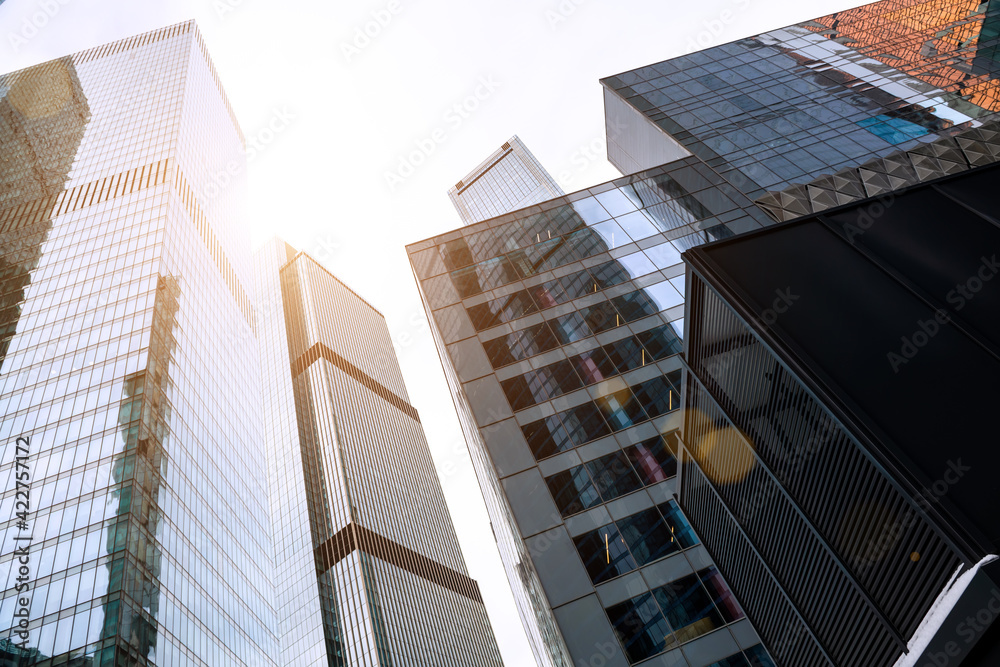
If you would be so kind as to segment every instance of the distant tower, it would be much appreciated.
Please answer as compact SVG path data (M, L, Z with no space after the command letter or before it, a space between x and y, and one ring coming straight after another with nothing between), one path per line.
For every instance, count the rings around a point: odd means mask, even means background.
M499 667L502 663L476 582L469 578L417 411L411 406L383 315L310 257L275 238L255 254L258 291L265 309L260 329L265 383L265 432L274 455L267 465L273 480L276 562L282 564L285 580L277 590L283 665L439 665L443 667Z
M519 138L515 135L447 192L464 224L469 225L535 204L564 194L562 190Z

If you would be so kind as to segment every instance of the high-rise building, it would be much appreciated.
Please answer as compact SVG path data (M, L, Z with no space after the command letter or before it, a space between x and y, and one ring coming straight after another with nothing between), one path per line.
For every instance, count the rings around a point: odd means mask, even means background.
M544 201L564 194L559 186L519 138L515 135L448 191L449 196L464 224L471 224Z
M685 523L682 492L665 457L658 459L661 472L648 478L647 447L659 442L676 458L683 443L681 339L684 335L685 279L681 253L699 245L861 200L1000 160L1000 132L992 99L997 35L991 3L886 1L605 79L610 159L629 176L412 244L408 251L521 615L540 664L656 664L721 665L766 664L778 653L781 665L814 664L783 659L796 637L751 633L761 619L743 619L722 580L731 574L720 562L712 572L711 602L680 611L662 587L715 566L711 544ZM755 647L760 635L772 657ZM911 608L925 611L926 595ZM716 524L697 524L708 535Z
M424 665L494 667L502 664L477 584L468 575L417 413L410 404L383 316L312 260L276 240L252 258L241 212L246 164L244 140L196 27L189 22L113 43L0 77L0 432L3 445L0 567L6 578L0 602L0 665ZM28 506L18 502L25 483Z
M243 138L195 24L188 22L98 47L0 77L0 436L3 440L0 568L4 578L0 615L4 660L43 665L275 665L277 649L272 589L272 529L266 492L267 484L254 311L250 296L251 257L238 206L244 194L245 150ZM28 506L20 505L15 479L30 486ZM213 186L216 174L229 174L228 188ZM26 458L15 462L19 444L27 448Z
M445 667L497 667L502 664L476 581L469 578L417 411L411 406L383 315L312 259L276 238L255 254L258 287L265 313L260 327L264 369L266 436L275 446L269 464L275 521L276 561L286 573L276 594L283 665L433 665Z
M993 163L896 192L890 202L869 199L687 251L688 283L684 448L680 502L773 655L781 665L984 666L1000 664L1000 521L995 510L997 500L994 410L1000 399L995 379L1000 371L998 227L1000 167Z
M695 158L559 198L408 246L408 250L521 617L539 665L627 665L655 659L645 664L726 665L771 665L755 633L676 504L676 436L680 427L684 275L679 253L689 247L770 222L767 216Z
M1000 59L1000 4L992 0L883 0L640 68L603 79L610 161L625 175L664 163L663 155L697 155L743 193L780 214L784 208L794 217L812 202L835 203L842 192L853 187L837 178L836 171L866 163L863 181L893 181L898 168L877 159L894 152L915 149L1000 112Z

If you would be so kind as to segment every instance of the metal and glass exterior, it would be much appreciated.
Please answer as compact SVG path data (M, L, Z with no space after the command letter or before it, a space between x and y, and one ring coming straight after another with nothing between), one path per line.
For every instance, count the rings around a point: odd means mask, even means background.
M610 161L625 174L664 163L663 155L696 155L749 197L773 209L799 215L814 201L839 203L840 183L829 179L808 189L803 185L842 169L871 162L870 181L894 180L895 166L881 164L877 159L895 151L915 149L966 127L974 127L1000 110L998 46L1000 42L1000 5L994 0L884 0L643 67L603 79Z
M1000 287L985 277L1000 271L993 249L999 246L998 165L967 168L877 199L868 199L689 251L687 316L684 457L680 503L780 665L990 665L1000 656L994 612L999 580L1000 524L997 520L995 471L1000 461L992 444L1000 354L996 324ZM913 409L946 384L931 410L917 414Z
M276 665L277 644L272 588L272 529L266 493L246 491L268 488L262 418L249 243L240 225L245 176L245 144L197 28L189 22L98 47L0 77L0 423L2 488L0 566L4 580L0 609L4 664L139 665ZM28 517L18 517L16 480L30 483ZM29 599L26 643L17 633L21 598ZM17 437L27 442L27 458L17 465ZM14 588L24 565L28 589ZM223 188L217 174L229 176Z
M269 313L261 332L268 439L276 445L269 463L275 524L284 528L275 532L277 570L284 573L277 595L283 665L498 667L503 665L476 582L469 578L417 411L410 403L383 315L311 258L275 238L254 256L263 312Z
M789 614L778 632L767 616L751 617L773 657L751 655L752 629L745 620L704 626L714 630L692 639L656 592L664 572L685 561L696 573L713 562L696 532L691 544L650 563L651 551L634 548L629 518L653 505L674 535L688 527L663 501L686 496L674 478L647 484L632 447L657 437L683 448L686 434L703 423L680 418L674 395L687 402L693 389L671 384L683 376L678 350L684 333L684 269L680 252L789 219L862 200L1000 160L1000 128L995 121L996 21L992 3L886 1L624 73L604 80L610 160L631 176L500 216L407 247L519 609L540 664L590 664L605 641L617 651L607 664L733 664L776 659L781 665L824 664L816 655L787 656L810 648ZM885 620L877 604L867 617L860 606L852 612L885 630L894 648L869 649L874 660L906 645L908 626ZM932 577L911 611L938 597L944 582ZM724 577L752 577L727 556ZM744 654L730 663L721 653L731 639ZM711 521L693 527L709 536L724 529ZM654 385L666 390L667 407L658 404ZM961 562L941 556L940 567Z
M563 191L521 140L515 135L448 191L448 195L464 224L472 224L563 195Z
M681 361L684 279L680 253L692 246L766 224L771 219L699 161L691 158L534 206L408 246L408 251L523 623L539 665L772 665L756 634L676 504L676 433L682 424Z

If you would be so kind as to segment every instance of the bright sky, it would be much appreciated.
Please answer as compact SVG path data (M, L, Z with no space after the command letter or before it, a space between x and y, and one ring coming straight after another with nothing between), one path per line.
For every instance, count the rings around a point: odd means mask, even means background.
M280 0L0 0L0 72L6 72L195 17L244 131L251 144L249 228L255 246L277 233L321 262L387 316L413 405L419 410L472 576L479 581L505 663L511 667L533 664L492 536L487 516L405 254L405 245L461 226L445 191L512 135L517 134L568 193L620 176L605 159L602 95L599 78L860 4L857 0L669 0Z

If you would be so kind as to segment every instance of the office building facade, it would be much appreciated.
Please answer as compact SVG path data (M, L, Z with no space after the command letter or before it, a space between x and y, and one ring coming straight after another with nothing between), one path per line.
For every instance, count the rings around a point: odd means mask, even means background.
M626 72L603 79L610 160L624 175L661 164L665 155L697 155L739 190L783 220L807 213L814 204L835 205L857 185L838 178L837 171L864 164L863 182L896 181L899 166L882 158L902 150L925 150L925 145L987 120L1000 110L999 64L1000 4L959 0L883 0Z
M759 640L675 502L677 432L682 424L681 361L684 280L680 252L692 246L766 224L771 219L693 157L407 246L521 617L539 665L772 665Z
M515 135L448 191L448 195L464 224L472 224L562 195L563 191L521 140Z
M680 502L776 660L783 665L947 665L986 666L1000 661L1000 593L1000 526L997 521L992 409L1000 398L994 379L1000 367L1000 341L996 328L1000 289L991 279L1000 269L992 249L1000 246L999 207L995 195L1000 169L996 164L969 168L893 194L891 201L869 199L687 251L688 275L684 455ZM917 410L932 393L932 410Z
M0 405L4 479L0 563L4 578L0 622L5 630L4 659L22 664L120 665L274 665L277 649L272 590L271 524L266 494L245 491L266 488L265 447L261 417L249 244L239 225L245 174L245 144L195 24L188 22L92 49L0 77L0 133L3 147L0 237L3 273ZM16 478L26 470L15 461L17 438L27 443L28 515L18 518ZM230 173L231 183L224 191L212 185L216 173ZM17 589L18 576L30 586Z
M992 91L996 34L992 4L892 2L886 1L604 79L610 160L629 176L410 245L408 251L522 617L541 664L591 663L605 638L617 651L608 664L766 664L814 664L787 659L789 646L808 646L804 639L761 625L771 659L750 652L755 640L735 622L698 624L705 633L694 640L672 608L656 596L663 569L678 568L677 554L650 562L650 551L633 545L627 519L637 507L654 504L675 536L684 514L666 514L662 502L684 492L675 480L648 485L629 448L642 441L632 431L683 447L686 421L671 398L690 399L672 380L681 378L680 341L685 334L683 251L784 220L879 196L884 207L896 190L999 160L1000 144ZM713 563L707 543L680 549L692 570ZM943 585L910 602L920 619ZM624 548L620 567L611 549L616 535ZM730 658L720 655L728 645L722 625L736 645ZM901 630L895 629L896 649L908 646ZM717 565L724 578L744 573ZM717 525L694 525L708 535ZM666 389L666 406L656 402Z
M411 406L383 316L315 261L275 238L254 255L262 308L267 314L261 337L265 383L266 433L275 446L270 462L275 522L285 528L275 533L276 559L288 582L276 592L283 665L437 665L453 667L497 667L502 664L476 581L469 579L417 411Z

